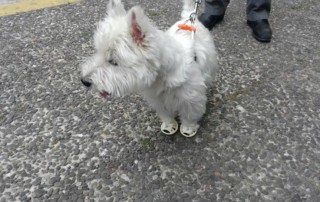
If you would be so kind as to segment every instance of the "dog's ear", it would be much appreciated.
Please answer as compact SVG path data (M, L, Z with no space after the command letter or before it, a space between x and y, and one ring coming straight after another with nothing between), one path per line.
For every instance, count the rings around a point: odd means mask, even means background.
M146 40L156 29L153 25L149 18L145 15L144 11L139 6L135 6L137 7L134 7L129 11L127 15L128 23L130 30L132 36L134 40L139 45L143 45Z
M121 1L122 0L109 0L109 2L107 8L107 14L112 16L115 15L125 15L126 13L125 9Z
M137 16L135 11L132 11L131 14L131 33L133 38L138 44L142 44L145 37L145 34L142 29L137 20Z

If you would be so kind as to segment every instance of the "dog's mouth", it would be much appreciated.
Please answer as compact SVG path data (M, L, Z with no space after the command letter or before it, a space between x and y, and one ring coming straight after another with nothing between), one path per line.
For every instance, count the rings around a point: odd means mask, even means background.
M110 96L111 95L107 92L105 91L101 91L103 92L100 92L100 96L106 99L109 95Z

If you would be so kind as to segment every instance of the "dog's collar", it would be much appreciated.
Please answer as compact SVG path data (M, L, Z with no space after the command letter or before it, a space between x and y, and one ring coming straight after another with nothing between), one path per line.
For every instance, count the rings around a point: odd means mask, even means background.
M184 24L178 24L178 28L182 30L191 31L192 32L196 32L196 30L195 26L189 25L188 26L185 22Z

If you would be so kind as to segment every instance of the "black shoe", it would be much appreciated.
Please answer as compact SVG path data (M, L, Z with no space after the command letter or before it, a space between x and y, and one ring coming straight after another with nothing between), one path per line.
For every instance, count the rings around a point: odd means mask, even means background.
M271 41L272 33L272 31L270 27L269 23L267 19L261 19L263 20L251 21L248 20L247 23L251 28L252 30L252 34L255 39L261 42L265 42L267 43Z
M199 21L202 22L203 25L210 30L212 30L214 26L222 21L224 17L224 15L212 15L204 13L199 17Z

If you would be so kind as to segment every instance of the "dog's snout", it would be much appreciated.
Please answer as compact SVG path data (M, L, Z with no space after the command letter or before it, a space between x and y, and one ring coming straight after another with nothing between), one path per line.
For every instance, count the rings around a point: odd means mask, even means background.
M82 78L81 81L84 86L89 87L93 84L91 82L86 80Z

